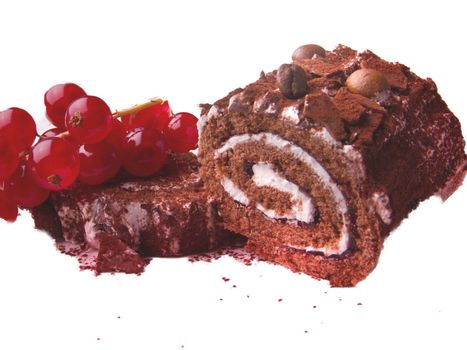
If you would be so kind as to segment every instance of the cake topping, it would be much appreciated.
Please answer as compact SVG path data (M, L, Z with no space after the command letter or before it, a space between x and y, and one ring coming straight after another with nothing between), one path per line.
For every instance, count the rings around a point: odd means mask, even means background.
M307 91L307 80L305 71L300 66L293 64L284 64L279 67L277 74L277 83L281 92L286 98L293 99L297 99L302 97L306 95Z
M390 86L399 90L405 90L407 87L407 78L402 69L409 69L404 66L398 63L391 63L381 59L371 52L370 51L366 51L361 54L361 56L363 59L361 64L362 68L370 68L378 71L382 73L387 80Z
M321 91L326 94L332 97L336 95L337 91L341 88L342 84L337 80L323 77L319 77L313 79L308 82L310 90L314 90Z
M347 78L346 83L347 86L350 91L356 94L359 94L370 98L378 92L385 90L389 88L389 84L387 80L383 74L378 71L374 69L368 68L362 68L354 72Z
M306 96L303 114L305 118L307 118L324 126L335 139L341 141L346 139L347 135L343 122L340 117L339 111L334 104L330 97L321 92L313 93Z
M253 107L253 110L255 113L262 112L266 114L275 114L281 98L281 95L279 91L268 91L262 96L255 100Z
M251 110L252 106L251 102L247 99L243 92L233 95L229 100L229 102L228 109L230 113L236 113L245 115L249 113Z
M311 60L299 60L300 64L308 73L308 71L315 75L325 77L338 76L346 72L352 71L356 65L356 59L357 52L348 48L341 47L333 52L328 52L324 57L318 56Z
M314 44L308 44L299 47L293 52L292 57L293 60L310 59L311 59L316 56L315 55L323 57L325 56L325 49L322 47L318 45Z

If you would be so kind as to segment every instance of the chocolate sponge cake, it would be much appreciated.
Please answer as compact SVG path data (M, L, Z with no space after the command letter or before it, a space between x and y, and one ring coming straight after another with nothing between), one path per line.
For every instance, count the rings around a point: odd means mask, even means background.
M385 238L420 202L436 193L442 192L446 197L462 182L466 169L465 144L458 119L450 111L437 92L436 84L430 79L421 79L402 64L387 62L368 50L360 53L342 45L329 52L316 45L306 45L294 51L292 64L284 64L277 70L260 76L257 81L241 89L237 89L213 104L202 105L202 115L199 122L201 174L211 199L217 201L226 229L248 236L248 248L266 259L321 279L328 279L333 286L353 286L368 275L376 265Z
M199 165L194 155L190 153L185 154L171 154L165 167L153 177L145 179L136 179L123 174L111 182L98 186L75 185L72 189L52 193L48 202L32 211L37 227L50 232L59 242L60 247L67 245L73 247L72 252L92 258L91 262L85 262L98 272L112 271L141 272L146 264L143 258L156 256L161 257L174 257L204 252L240 241L237 236L227 232L220 226L216 207L213 202L208 201L198 174Z

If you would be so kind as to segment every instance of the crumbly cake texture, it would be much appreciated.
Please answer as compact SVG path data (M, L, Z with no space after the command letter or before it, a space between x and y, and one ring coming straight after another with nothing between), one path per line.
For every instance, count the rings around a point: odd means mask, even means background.
M225 231L220 224L217 209L214 202L207 200L202 182L198 174L199 165L194 154L171 154L164 168L155 176L145 179L136 179L123 174L110 183L100 186L87 186L79 184L66 191L54 192L45 204L31 211L37 227L50 233L56 240L60 251L77 256L83 268L92 269L98 272L115 272L138 273L142 272L147 263L146 257L174 257L207 252L220 247L241 244L242 239L238 236Z
M295 271L303 272L319 279L328 279L333 286L353 286L368 275L375 267L386 237L420 202L438 192L446 199L462 183L466 170L465 144L458 119L453 115L439 95L434 81L417 76L402 64L387 62L369 51L359 53L340 44L335 50L316 54L308 58L294 57L293 70L286 66L267 74L262 73L258 80L242 89L237 89L213 104L201 104L199 156L201 167L200 172L212 200L217 202L226 228L248 237L247 248L267 260L279 263ZM347 78L354 72L365 68L382 77L385 89L369 97L349 90ZM300 73L305 75L305 87L300 86Z

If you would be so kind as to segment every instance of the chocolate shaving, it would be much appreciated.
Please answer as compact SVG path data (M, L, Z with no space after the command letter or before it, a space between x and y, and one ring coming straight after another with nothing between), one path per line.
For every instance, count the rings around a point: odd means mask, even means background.
M339 111L329 97L322 93L313 93L306 96L303 114L304 114L305 118L310 119L324 126L335 139L341 141L345 140L347 137L347 133L344 124L339 115Z
M337 93L333 100L336 107L339 110L340 116L344 121L352 125L358 123L366 109L354 96L357 95L350 93L347 89L341 88Z
M329 95L330 96L335 96L337 92L341 87L342 86L340 82L338 80L321 77L317 77L319 78L315 78L308 81L308 84L310 91L322 91Z
M351 125L357 124L360 120L364 112L371 110L379 112L385 115L386 110L374 101L364 96L358 94L354 94L350 92L347 88L341 88L337 93L333 100L334 103L340 113L340 117L346 122Z
M344 55L333 53L335 52L326 52L326 57L320 57L318 56L311 60L296 61L307 71L320 76L326 77L333 76L348 71L351 65L351 62L355 59L356 55L356 51L350 49L343 46L339 47L340 52L346 53Z
M380 125L384 117L383 113L377 111L366 114L364 114L359 124L349 126L352 142L357 145L371 144L373 141L373 135Z
M360 55L365 58L361 64L362 68L371 68L380 71L386 78L391 87L395 88L402 91L407 89L407 77L403 72L404 66L398 63L391 63L384 60L380 58L374 54L370 51L366 51Z

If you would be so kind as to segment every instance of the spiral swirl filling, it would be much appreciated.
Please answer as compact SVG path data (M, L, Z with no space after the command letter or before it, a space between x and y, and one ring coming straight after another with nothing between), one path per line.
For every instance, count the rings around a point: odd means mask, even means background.
M275 134L267 132L253 134L246 133L232 136L213 152L216 163L216 174L225 192L240 205L254 208L271 220L276 220L281 223L295 225L303 237L295 242L287 245L291 248L322 254L326 256L342 255L349 247L351 224L348 205L344 194L328 172L315 157L299 146Z

